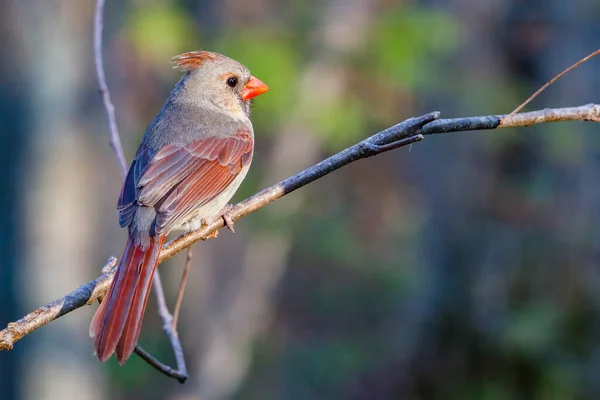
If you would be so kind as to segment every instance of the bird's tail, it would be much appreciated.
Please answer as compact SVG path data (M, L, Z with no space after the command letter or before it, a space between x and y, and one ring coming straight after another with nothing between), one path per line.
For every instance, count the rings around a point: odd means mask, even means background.
M133 239L129 238L112 283L95 315L92 320L90 327L90 336L95 337L95 355L102 361L106 361L116 350L118 362L122 365L133 352L139 335L148 296L161 249L166 237L162 236L152 237L149 245L144 248L134 243Z

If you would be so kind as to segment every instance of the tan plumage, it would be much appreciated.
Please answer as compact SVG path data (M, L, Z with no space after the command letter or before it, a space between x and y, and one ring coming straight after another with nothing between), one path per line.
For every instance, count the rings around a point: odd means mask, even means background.
M94 337L95 354L104 361L116 351L119 362L124 363L133 351L139 335L145 307L161 247L170 231L181 229L189 230L199 228L203 220L218 216L244 179L252 159L254 144L253 128L249 116L249 99L269 90L266 85L250 75L248 69L236 61L216 53L202 51L181 54L175 58L176 67L184 73L165 104L147 130L131 165L118 201L119 222L122 227L128 227L129 238L112 284L90 325L90 335Z

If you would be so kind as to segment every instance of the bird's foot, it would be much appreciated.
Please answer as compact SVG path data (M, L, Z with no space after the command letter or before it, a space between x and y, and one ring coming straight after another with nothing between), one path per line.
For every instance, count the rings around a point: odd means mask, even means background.
M234 226L234 222L229 214L233 207L234 206L230 204L225 205L215 217L210 218L203 218L201 221L201 229L204 228L218 220L219 218L223 218L224 224L229 230L235 233ZM207 236L202 240L212 239L218 237L218 230L213 232Z
M232 232L235 233L234 226L234 222L231 217L230 213L233 208L233 204L227 204L227 205L223 207L219 213L220 217L223 218L225 226Z

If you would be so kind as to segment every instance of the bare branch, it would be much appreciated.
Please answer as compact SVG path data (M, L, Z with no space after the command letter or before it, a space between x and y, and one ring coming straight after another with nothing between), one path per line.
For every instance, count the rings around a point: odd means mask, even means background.
M581 121L600 122L600 105L594 104L588 104L583 106L540 110L517 114L513 116L507 115L493 115L477 117L471 117L447 119L438 119L430 123L423 127L422 134L427 135L458 132L474 130L486 130L500 128L520 127L552 122L577 121Z
M435 112L416 118L412 118L378 133L361 142L260 192L232 207L229 214L234 221L239 219L296 190L352 162L417 142L423 139L423 135L524 126L556 121L589 121L600 122L600 106L595 104L577 107L541 110L516 115L503 121L504 115L447 119L438 119L439 113ZM18 321L10 323L4 330L0 331L0 350L10 350L16 341L49 322L94 301L106 292L114 275L114 267L107 272L105 267L103 275L95 280L83 285L70 294L34 311ZM164 246L159 259L160 263L200 240L204 240L224 225L223 219L219 218L213 223L201 229L177 237ZM106 266L114 266L115 260L111 259Z
M525 126L548 122L581 121L600 122L600 105L592 104L582 106L578 107L551 109L522 113L503 117L499 126L501 128Z
M142 348L138 345L135 346L134 352L150 365L159 371L168 376L172 377L176 379L181 383L185 383L187 379L187 371L181 372L163 364Z
M192 253L192 247L190 246L187 250L186 261L182 275L176 301L174 308L172 326L173 331L177 331L178 320L184 292L187 284L187 279L191 264L193 254Z
M125 178L127 171L127 163L124 154L116 122L115 112L115 108L112 102L106 81L103 63L102 46L103 24L103 12L105 0L97 0L95 15L94 34L94 44L95 66L96 66L99 90L102 97L109 121L110 137L110 147L114 150L123 178Z
M98 278L81 286L69 294L46 305L30 313L18 321L9 323L7 327L0 332L0 350L11 350L15 342L42 326L68 313L85 305L91 304L108 290L116 271L116 258L111 257L102 269L103 274Z
M534 99L542 92L563 76L580 65L592 58L600 54L600 49L598 49L564 70L549 81L539 89L525 101L509 114L508 117L512 117L525 107L529 103Z
M163 323L163 328L169 338L175 356L177 367L177 371L171 368L163 365L140 348L139 343L136 347L136 354L139 355L160 371L168 375L176 378L183 384L187 378L187 369L183 349L177 331L172 328L172 324L173 318L168 309L166 302L160 275L157 269L154 276L154 285L158 306L158 311Z
M375 135L289 178L258 193L233 207L231 213L232 220L236 220L309 183L351 162L366 158L397 147L397 142L404 146L424 139L418 132L422 126L438 117L440 113L431 113L421 117L410 119ZM7 327L0 332L0 350L11 350L15 342L42 326L66 314L94 301L103 296L108 289L115 273L116 258L111 258L104 267L102 276L81 286L71 293L40 308L17 321L9 323ZM178 237L164 246L159 259L160 263L196 242L205 238L223 227L223 219L219 218L212 224L202 229ZM156 291L159 304L159 311L166 309L163 291ZM163 323L171 324L171 314L163 317ZM177 359L179 350L174 348ZM160 367L161 372L169 367ZM156 274L155 279L161 280Z

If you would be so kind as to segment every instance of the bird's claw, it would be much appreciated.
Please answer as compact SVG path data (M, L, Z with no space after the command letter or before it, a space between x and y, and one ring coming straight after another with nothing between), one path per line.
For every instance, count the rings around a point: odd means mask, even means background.
M220 214L224 221L225 226L233 233L235 233L234 226L234 222L229 214L233 207L231 204L227 204L221 211L219 214Z

